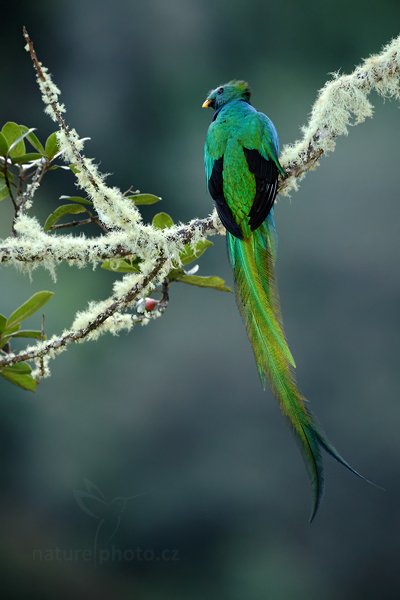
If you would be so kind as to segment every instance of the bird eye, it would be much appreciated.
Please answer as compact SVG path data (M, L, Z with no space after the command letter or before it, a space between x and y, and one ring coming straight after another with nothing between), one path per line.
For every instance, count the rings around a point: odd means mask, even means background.
M217 94L219 95L223 93L224 89L225 88L221 87L219 89L218 87Z

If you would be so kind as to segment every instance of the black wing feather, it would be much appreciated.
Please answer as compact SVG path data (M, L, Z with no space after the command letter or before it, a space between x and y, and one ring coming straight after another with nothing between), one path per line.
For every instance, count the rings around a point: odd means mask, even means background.
M254 198L252 207L249 213L249 224L252 231L256 230L265 220L272 208L276 197L278 180L278 169L275 163L271 160L267 160L255 149L250 150L246 148L243 148L250 172L255 175L256 185L256 193Z
M236 222L224 196L223 187L223 156L219 159L214 161L213 169L208 184L209 192L214 201L219 218L226 229L234 236L243 240L243 235L239 226Z

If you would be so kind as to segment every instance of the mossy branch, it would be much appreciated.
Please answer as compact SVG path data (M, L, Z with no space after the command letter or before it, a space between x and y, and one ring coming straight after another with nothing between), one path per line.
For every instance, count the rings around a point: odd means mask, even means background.
M0 242L0 263L23 267L29 270L42 266L53 272L61 262L79 266L95 265L102 261L134 256L140 259L140 273L128 274L114 284L113 294L104 301L90 303L88 309L77 315L70 329L47 340L42 340L18 353L4 352L0 355L0 368L29 360L36 362L37 368L35 373L38 378L48 375L48 362L72 343L95 339L105 332L116 333L124 329L131 329L136 322L145 323L163 313L168 299L165 283L171 270L182 265L180 255L185 244L194 247L206 237L225 233L215 212L208 217L162 229L143 224L139 210L119 189L109 187L92 159L87 159L83 153L84 142L64 119L65 107L59 101L60 91L53 82L47 68L39 61L28 33L25 28L23 32L47 113L58 125L57 137L61 156L67 165L73 163L77 186L86 192L96 211L103 233L96 238L68 235L60 236L45 232L36 219L27 214L47 166L44 161L38 164L30 185L13 200L17 206L13 229L16 235ZM312 109L308 124L303 129L303 139L283 148L280 160L288 176L280 180L278 190L283 196L298 188L298 183L308 171L314 169L323 155L334 150L337 136L348 134L348 127L362 122L374 112L368 97L373 90L383 97L400 99L400 36L388 44L380 53L367 59L349 75L335 76L322 88ZM164 293L158 309L148 316L140 317L125 312L136 302L157 286L163 286Z

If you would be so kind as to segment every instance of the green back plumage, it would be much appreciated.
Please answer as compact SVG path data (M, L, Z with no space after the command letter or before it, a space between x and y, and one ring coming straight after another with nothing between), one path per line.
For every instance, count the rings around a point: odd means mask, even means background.
M323 487L323 468L320 448L322 447L349 470L361 477L340 455L323 434L305 403L305 399L298 389L294 374L295 364L284 334L274 271L276 251L276 236L272 210L263 223L253 230L250 214L260 189L268 201L268 191L276 193L276 181L274 190L268 179L268 173L285 174L278 160L279 144L275 128L266 115L258 112L249 104L250 92L246 83L233 81L211 91L203 106L216 109L216 115L208 130L205 148L205 169L210 192L215 200L218 211L227 229L227 248L234 275L236 298L253 350L260 378L264 389L267 380L279 402L281 410L288 419L295 433L304 457L313 488L313 503L310 521L314 518L322 497Z

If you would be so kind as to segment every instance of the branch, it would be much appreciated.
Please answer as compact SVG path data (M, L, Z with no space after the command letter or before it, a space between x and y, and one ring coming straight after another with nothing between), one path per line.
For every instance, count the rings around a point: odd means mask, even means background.
M84 341L86 338L95 339L102 333L101 326L114 317L114 321L109 323L108 330L112 332L114 327L115 333L123 329L131 329L134 323L130 315L123 315L119 311L126 309L137 297L151 286L153 281L160 273L166 262L166 258L161 256L147 275L139 277L131 276L125 278L125 286L130 283L132 279L138 279L123 294L114 296L112 302L106 301L92 305L90 318L86 313L78 315L71 329L58 336L53 336L50 340L40 342L16 354L11 353L0 359L0 367L10 366L22 362L40 359L40 369L44 370L42 359L47 357L54 358L66 349L71 343Z
M34 219L27 217L19 217L16 231L22 235L17 238L8 238L0 247L0 263L5 264L19 265L24 264L28 267L43 266L51 270L62 262L66 262L71 265L81 266L87 264L96 264L108 259L119 258L132 255L142 257L145 251L153 248L155 254L159 253L159 249L171 249L173 245L177 245L176 249L187 243L194 243L202 238L223 233L215 213L204 219L195 219L186 225L173 227L166 230L156 230L149 226L141 226L139 230L140 235L136 235L125 232L113 232L93 238L88 238L83 235L77 237L70 235L62 237L45 233L38 222Z
M341 76L334 74L333 80L326 83L320 91L316 101L313 106L308 124L302 128L303 138L292 145L285 146L282 151L281 162L288 176L278 187L279 193L287 194L292 190L296 190L298 182L303 178L307 171L311 170L317 166L321 156L335 149L336 138L340 135L348 135L348 126L360 124L368 117L373 117L373 107L367 97L373 90L385 98L400 99L399 73L400 69L400 35L385 46L380 54L371 56L367 59L350 74Z
M129 202L117 188L110 189L104 183L104 179L100 174L92 161L83 156L81 151L83 144L75 130L70 128L63 117L66 108L57 100L60 92L57 86L53 83L46 67L39 61L31 39L25 27L23 27L23 35L27 44L26 48L30 55L37 77L37 82L42 93L43 100L46 105L46 112L59 126L58 136L61 150L67 163L74 163L78 168L76 175L79 186L86 191L91 198L100 217L108 227L128 229L141 221L140 214L132 202Z

